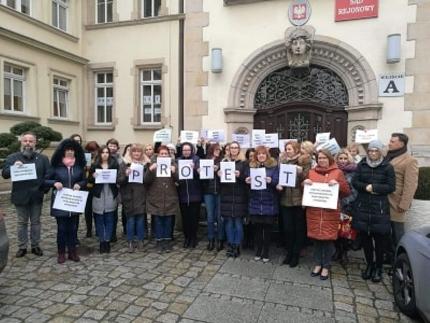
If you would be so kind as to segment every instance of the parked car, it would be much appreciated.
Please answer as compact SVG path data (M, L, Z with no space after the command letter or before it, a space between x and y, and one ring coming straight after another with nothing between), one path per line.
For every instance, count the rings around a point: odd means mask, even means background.
M404 234L397 247L392 279L394 299L400 310L405 314L411 317L422 316L426 322L430 322L430 278L429 274L430 262L430 226L425 226L410 231Z
M2 272L7 263L8 258L9 246L9 240L7 235L4 217L4 215L0 210L0 272Z

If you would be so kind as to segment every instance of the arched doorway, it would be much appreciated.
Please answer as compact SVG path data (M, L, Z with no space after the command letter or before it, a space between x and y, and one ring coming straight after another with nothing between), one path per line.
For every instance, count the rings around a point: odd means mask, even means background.
M345 85L340 77L330 69L316 65L312 65L307 69L296 70L285 67L270 73L259 85L254 98L254 107L257 111L254 118L254 128L263 129L271 133L278 133L280 138L292 138L300 140L315 140L315 135L320 132L330 132L337 140L341 146L345 146L347 142L348 116L345 109L348 105L348 92Z

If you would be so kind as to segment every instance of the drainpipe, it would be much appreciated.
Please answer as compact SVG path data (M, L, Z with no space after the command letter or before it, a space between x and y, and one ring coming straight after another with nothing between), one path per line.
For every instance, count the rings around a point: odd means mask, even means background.
M184 29L185 19L179 19L179 51L178 56L179 64L179 69L178 73L179 75L178 86L179 90L178 97L178 136L181 130L184 130ZM179 14L184 14L184 0L179 0Z

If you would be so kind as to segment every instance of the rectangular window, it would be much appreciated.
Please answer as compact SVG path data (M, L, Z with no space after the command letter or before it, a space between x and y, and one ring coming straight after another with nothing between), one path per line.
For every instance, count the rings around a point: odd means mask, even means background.
M25 14L30 15L31 4L31 0L0 0L1 1L0 3L9 7L15 10Z
M159 13L161 5L161 0L142 0L142 17L154 17L159 15Z
M113 0L96 0L96 8L97 14L96 12L97 19L97 23L105 23L112 22L113 20Z
M112 124L113 95L113 72L99 72L95 74L95 104L96 124Z
M68 110L69 102L68 104L69 92L69 81L58 77L54 77L53 84L53 116L57 118L68 118Z
M68 0L52 0L52 22L53 26L65 31L67 30L67 18L68 4Z
M161 122L161 100L162 90L161 69L159 68L157 69L142 69L140 72L140 94L141 122L144 123L157 123Z
M4 110L15 112L24 112L24 100L25 78L25 71L23 68L15 66L8 64L4 64Z

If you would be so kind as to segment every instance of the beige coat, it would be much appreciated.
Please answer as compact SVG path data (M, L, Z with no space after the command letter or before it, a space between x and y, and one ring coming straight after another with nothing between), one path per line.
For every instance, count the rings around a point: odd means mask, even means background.
M405 212L399 209L406 210L410 208L418 183L418 161L407 153L405 153L391 160L390 162L394 168L396 179L396 191L388 195L390 206L390 212L391 220L397 222L406 222Z

